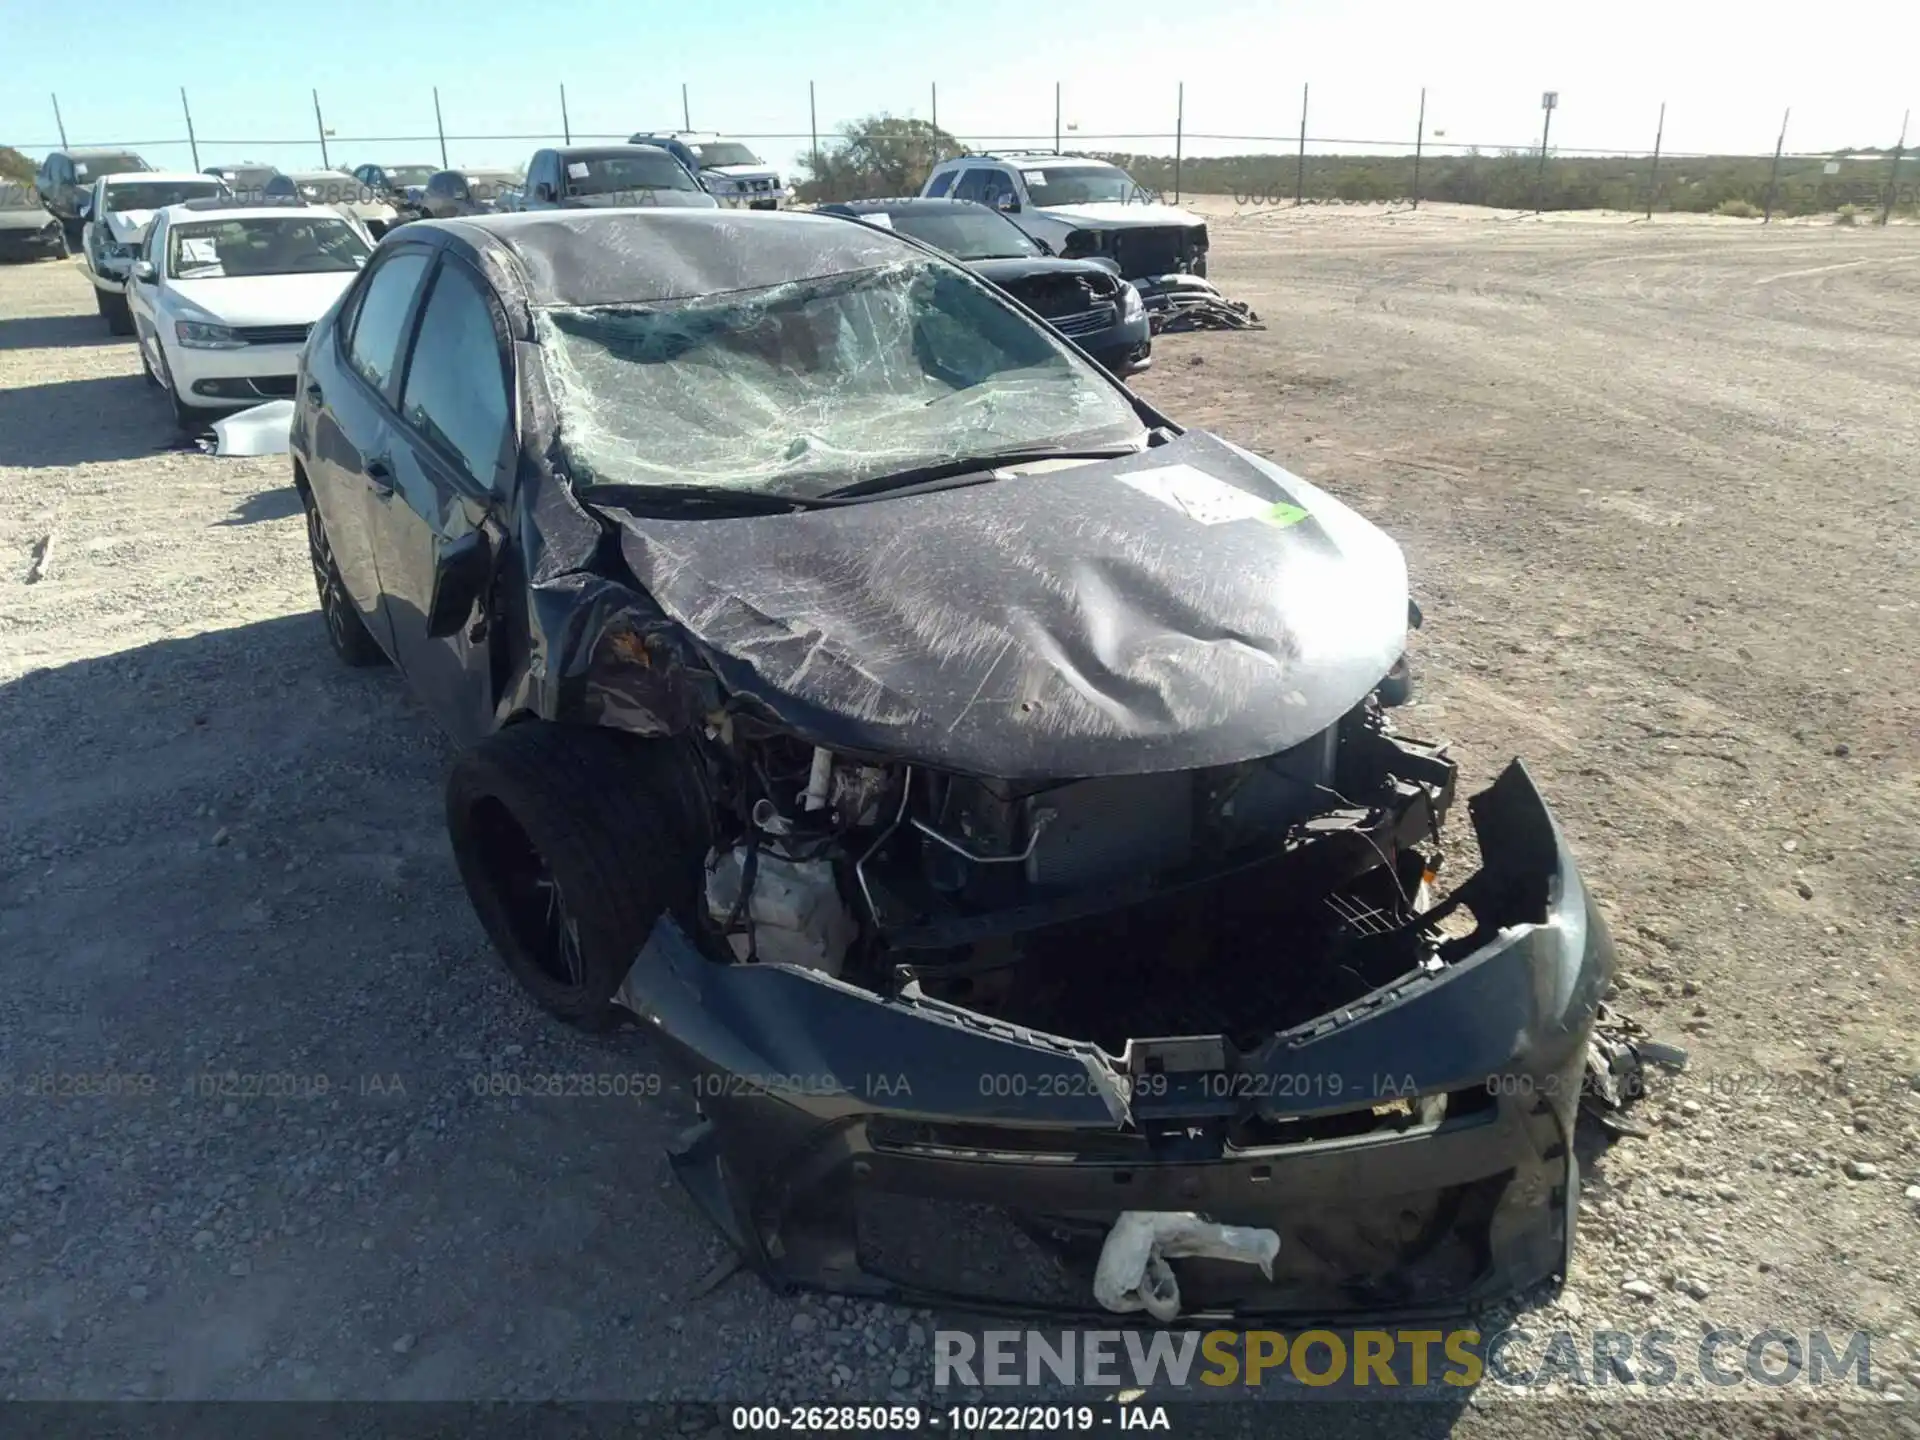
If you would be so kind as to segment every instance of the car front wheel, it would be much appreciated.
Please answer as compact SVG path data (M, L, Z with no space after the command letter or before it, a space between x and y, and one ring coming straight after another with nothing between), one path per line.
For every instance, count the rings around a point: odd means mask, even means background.
M211 428L211 418L197 409L184 403L180 397L165 354L164 345L156 339L156 351L159 362L157 377L159 386L169 401L177 427L186 435L193 436L201 434Z
M311 562L321 611L331 646L342 661L350 666L363 667L382 663L386 657L367 627L346 590L330 548L323 521L310 494L303 488L301 494L306 518Z
M105 321L110 334L120 336L132 334L134 329L128 301L124 295L111 292L96 287L96 302L99 313Z
M511 974L539 1005L569 1024L592 1032L615 1028L624 1016L611 1000L662 913L673 913L689 926L698 900L708 833L706 803L690 754L674 740L649 740L598 728L527 721L488 737L456 760L447 783L447 822L459 870L476 912Z

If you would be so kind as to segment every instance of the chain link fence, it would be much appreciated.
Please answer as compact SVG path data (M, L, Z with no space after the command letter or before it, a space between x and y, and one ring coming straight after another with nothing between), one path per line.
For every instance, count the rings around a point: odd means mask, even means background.
M1110 159L1130 170L1144 198L1174 200L1197 195L1230 197L1237 208L1258 209L1319 202L1453 203L1519 211L1596 210L1709 213L1761 217L1832 214L1845 223L1920 215L1920 158L1906 153L1906 122L1892 146L1822 152L1787 150L1787 121L1771 148L1742 154L1663 151L1664 106L1648 149L1600 149L1551 145L1548 125L1534 141L1462 143L1426 126L1426 92L1420 92L1416 130L1398 139L1317 135L1310 126L1310 90L1303 89L1299 128L1292 134L1217 134L1185 129L1184 85L1175 88L1172 131L1092 133L1060 125L1060 88L1056 86L1051 134L948 134L939 130L938 84L929 87L930 129L950 152L1046 148ZM340 136L328 128L318 93L313 94L314 131L308 135L209 137L196 134L186 91L180 92L181 132L133 139L74 139L71 144L135 151L153 164L192 169L255 163L287 169L345 168L361 163L466 165L484 151L490 161L552 145L620 142L641 131L593 132L572 130L561 86L553 131L520 133L446 132L436 88L433 131ZM809 130L754 134L712 127L752 147L784 172L801 171L801 199L855 198L861 176L829 162L855 144L895 144L897 134L862 135L856 123L820 130L814 85L808 82ZM55 95L51 107L60 137L12 147L31 158L69 144L65 119ZM691 110L683 87L681 124L656 129L691 129Z

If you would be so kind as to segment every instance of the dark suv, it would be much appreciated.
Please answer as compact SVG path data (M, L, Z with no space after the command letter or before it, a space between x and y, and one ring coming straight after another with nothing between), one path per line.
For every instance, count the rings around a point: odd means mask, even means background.
M1095 1311L1095 1263L1108 1241L1167 1211L1252 1232L1262 1263L1160 1259L1152 1312L1284 1318L1460 1313L1565 1273L1579 1191L1572 1130L1613 949L1559 828L1519 761L1469 801L1479 869L1437 890L1457 768L1445 749L1397 731L1414 610L1400 547L1340 501L1260 455L1162 416L981 278L908 235L812 213L664 209L553 211L414 223L389 235L303 351L289 442L330 642L349 663L392 661L459 746L444 793L452 853L478 916L513 975L553 1015L594 1030L633 1021L701 1099L673 1162L694 1199L752 1263L779 1279L910 1301ZM1019 1265L969 1268L948 1225L1013 1237Z
M416 213L423 218L447 219L458 216L494 213L502 208L502 198L519 195L523 185L523 177L515 171L504 169L447 169L432 174L421 189L415 207Z
M44 160L35 177L35 186L48 211L61 222L70 249L78 249L86 216L84 203L96 179L105 174L149 171L154 168L134 152L104 148L76 148L51 153Z
M1127 377L1151 366L1151 328L1140 295L1109 260L1056 258L1048 247L987 206L966 200L898 198L836 203L818 206L819 211L877 224L935 246L1014 296L1115 375Z

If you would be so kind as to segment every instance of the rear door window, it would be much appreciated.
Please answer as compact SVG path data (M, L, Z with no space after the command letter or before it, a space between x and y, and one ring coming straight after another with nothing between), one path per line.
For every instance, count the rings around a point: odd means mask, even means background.
M928 188L926 194L931 197L945 197L952 186L957 171L947 171L935 176Z
M347 347L347 363L368 385L386 394L396 369L403 330L415 296L431 257L427 250L412 247L390 256L375 268L359 301Z

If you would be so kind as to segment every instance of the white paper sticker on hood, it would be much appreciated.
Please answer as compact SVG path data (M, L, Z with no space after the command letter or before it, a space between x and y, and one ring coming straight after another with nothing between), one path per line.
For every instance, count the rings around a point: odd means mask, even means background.
M1209 526L1253 519L1284 526L1295 524L1306 517L1307 512L1290 503L1269 501L1188 465L1176 465L1126 473L1118 478L1136 490L1176 510L1200 524Z

